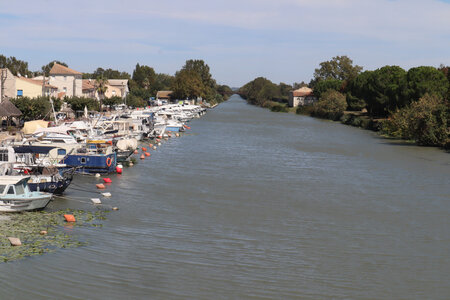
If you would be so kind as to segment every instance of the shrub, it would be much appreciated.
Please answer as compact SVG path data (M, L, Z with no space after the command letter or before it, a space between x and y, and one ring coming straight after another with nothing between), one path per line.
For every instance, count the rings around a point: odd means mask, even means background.
M450 120L449 115L448 103L438 96L426 94L425 96L405 107L395 112L388 121L384 123L383 131L391 136L414 140L420 145L427 146L445 146L449 141L449 133L448 125Z
M329 90L324 93L319 101L314 106L314 115L319 117L326 118L333 120L339 120L343 113L347 107L346 97L341 93L334 90Z

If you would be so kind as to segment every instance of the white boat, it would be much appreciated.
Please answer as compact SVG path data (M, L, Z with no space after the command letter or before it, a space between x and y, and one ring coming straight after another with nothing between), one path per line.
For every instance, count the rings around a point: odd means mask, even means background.
M45 208L52 198L52 194L41 192L32 192L30 191L27 183L31 176L0 176L0 212L15 212L37 210Z

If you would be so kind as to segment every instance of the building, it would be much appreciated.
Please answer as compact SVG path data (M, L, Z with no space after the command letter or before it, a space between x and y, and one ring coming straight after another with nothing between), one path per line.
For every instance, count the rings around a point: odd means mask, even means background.
M49 80L50 84L58 88L58 94L64 92L66 96L71 97L76 96L80 97L83 95L82 90L82 73L79 72L59 64L55 63L49 73L50 77Z
M109 79L108 82L108 84L112 91L116 91L119 90L120 92L120 94L116 94L113 96L119 96L123 98L124 98L128 95L129 91L128 84L128 80L124 79Z
M25 97L34 98L39 97L44 95L46 96L55 97L57 96L58 88L45 82L43 90L43 84L42 80L31 79L29 78L17 76L15 82L16 93L15 93L14 97Z
M156 100L163 101L165 101L170 102L171 98L172 91L158 91L156 95Z
M96 98L96 88L94 84L93 80L89 79L83 79L82 82L82 96L88 98Z
M8 98L15 98L16 96L16 81L15 76L11 73L9 69L5 68L1 68L0 71L0 103L3 99Z
M302 87L302 88L292 91L289 94L289 98L288 103L290 107L294 107L306 105L310 105L317 101L317 98L313 95L313 90L307 87Z

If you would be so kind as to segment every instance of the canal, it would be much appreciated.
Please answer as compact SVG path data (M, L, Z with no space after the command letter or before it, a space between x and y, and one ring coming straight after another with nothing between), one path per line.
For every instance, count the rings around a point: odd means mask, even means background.
M70 227L61 229L87 244L77 248L60 249L52 253L0 264L1 299L239 299L243 298L362 299L398 298L409 299L445 299L450 295L450 155L438 149L413 146L379 137L374 133L328 121L290 114L275 113L250 105L236 95L210 111L204 117L190 122L191 131L179 138L172 138L152 153L150 158L124 170L124 174L111 176L113 183L107 190L113 197L104 200L105 205L118 206L119 210L108 213L102 227ZM52 210L71 208L96 211L89 200L95 192L95 178L78 176L64 198L53 201L47 209Z

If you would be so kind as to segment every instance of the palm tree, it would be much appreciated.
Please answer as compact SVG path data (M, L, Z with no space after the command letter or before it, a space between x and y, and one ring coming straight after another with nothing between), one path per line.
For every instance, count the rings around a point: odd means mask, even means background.
M100 112L102 112L102 105L104 97L105 94L108 88L108 80L102 76L100 76L96 78L96 91L98 94L100 102Z

